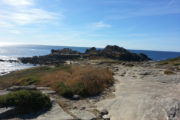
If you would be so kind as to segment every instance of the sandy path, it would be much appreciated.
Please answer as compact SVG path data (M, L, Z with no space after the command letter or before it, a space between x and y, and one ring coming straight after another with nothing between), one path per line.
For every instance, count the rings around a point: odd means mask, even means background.
M110 114L111 120L180 120L180 75L179 73L175 75L164 75L163 70L155 68L149 67L132 67L116 66L120 69L119 70L115 75L115 79L117 80L115 86L115 93L114 91L115 97L113 98L104 100L98 103L97 104L97 105L99 109L103 109L104 108L108 110Z

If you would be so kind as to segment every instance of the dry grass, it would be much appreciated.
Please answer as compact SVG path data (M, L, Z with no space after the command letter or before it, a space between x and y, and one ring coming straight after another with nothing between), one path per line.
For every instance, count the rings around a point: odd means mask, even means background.
M49 86L56 90L58 93L64 96L71 96L74 94L78 94L84 96L89 96L96 95L102 92L104 89L105 88L113 84L113 81L112 72L106 69L98 68L90 66L83 67L77 66L72 66L70 72L61 71L57 71L53 73L48 73L43 76L41 81L40 84L41 85Z
M169 75L176 74L174 72L170 70L166 70L165 72L164 70L164 74Z
M109 70L92 66L79 67L81 66L59 66L54 68L46 67L39 67L31 69L21 71L13 73L10 74L2 77L0 77L0 82L3 81L7 81L2 84L2 86L0 83L0 87L2 88L14 85L30 85L34 84L40 86L46 86L50 87L55 90L61 95L68 97L72 97L72 95L77 94L81 95L82 96L91 96L100 94L104 89L112 85L114 80L112 75L114 74Z

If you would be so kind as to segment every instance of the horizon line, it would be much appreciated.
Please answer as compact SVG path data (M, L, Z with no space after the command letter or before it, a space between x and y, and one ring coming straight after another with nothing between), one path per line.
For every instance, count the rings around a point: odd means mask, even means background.
M93 47L102 49L106 47L107 45L104 47L100 47L90 46L92 47L84 46L74 46L68 45L70 46L62 45L54 45L40 44L3 44L5 45L0 45L0 47L9 46L49 46L64 47L76 47L85 48L89 48ZM179 54L180 51L175 51L171 50L173 51L165 50L159 50L145 49L140 49L126 48L122 46L117 45L117 46L122 47L128 50L132 50L147 51L162 52L178 52Z

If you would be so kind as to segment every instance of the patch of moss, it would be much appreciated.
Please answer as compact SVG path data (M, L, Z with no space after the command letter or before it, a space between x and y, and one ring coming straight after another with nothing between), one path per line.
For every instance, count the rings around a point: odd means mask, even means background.
M23 78L19 83L19 84L27 86L25 85L34 85L39 83L40 81L38 77L36 76L28 76L30 77Z

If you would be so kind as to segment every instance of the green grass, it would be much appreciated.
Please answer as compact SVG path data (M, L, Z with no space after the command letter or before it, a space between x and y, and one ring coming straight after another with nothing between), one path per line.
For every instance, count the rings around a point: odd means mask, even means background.
M24 78L21 80L20 80L18 84L21 85L22 85L22 84L26 86L27 85L35 85L39 83L40 81L40 79L38 77L34 76L29 76L25 78Z
M60 71L65 71L70 72L71 66L67 66L69 65L65 66L56 66L52 67L46 66L42 66L28 69L14 72L11 73L0 77L0 89L3 89L9 87L13 85L25 85L38 84L40 82L40 78L46 74L50 74L57 71L62 70Z
M51 107L51 103L49 97L48 97L40 92L36 91L20 90L21 91L17 91L9 93L5 95L0 96L0 107L15 107L17 109L21 110L21 112L26 113L32 112L36 112L41 110L50 108Z

